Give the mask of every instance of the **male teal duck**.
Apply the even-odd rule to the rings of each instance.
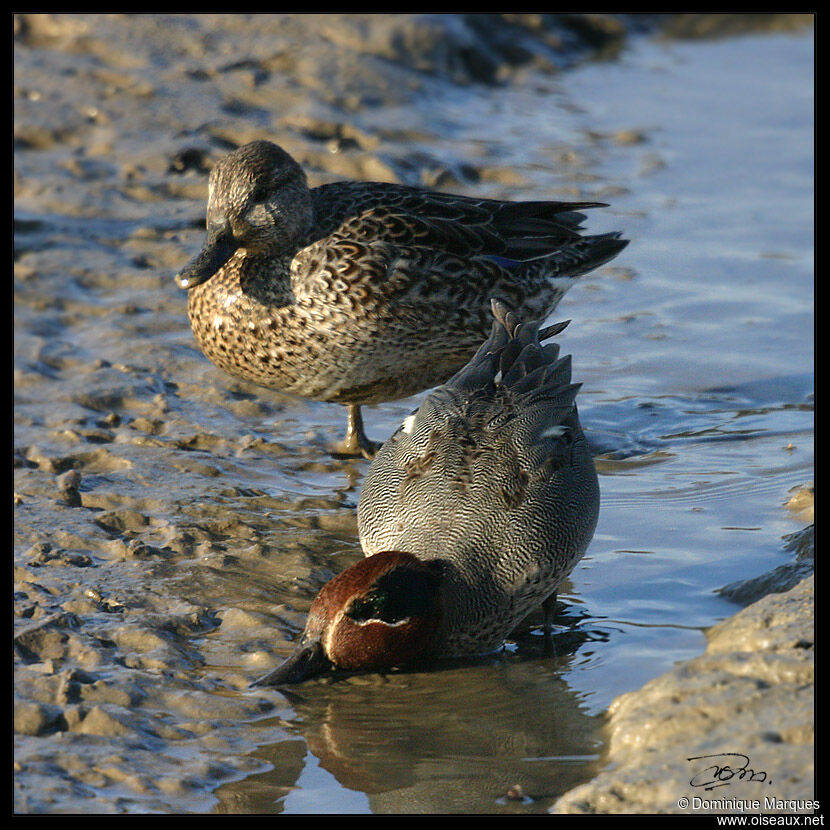
[[[581,429],[575,399],[579,385],[571,383],[571,357],[560,357],[557,344],[540,342],[564,329],[562,323],[539,331],[539,323],[523,323],[499,301],[493,301],[495,322],[490,336],[469,364],[449,381],[435,390],[382,446],[371,464],[358,501],[358,526],[365,557],[324,585],[312,604],[305,629],[292,656],[255,685],[290,684],[331,669],[366,670],[408,666],[437,658],[474,656],[496,650],[519,622],[541,605],[547,626],[558,588],[583,555],[593,535],[599,512],[599,487],[591,452]]]
[[[188,312],[194,336],[205,355],[223,370],[256,384],[310,398],[348,406],[347,437],[333,448],[335,454],[372,457],[377,447],[364,434],[360,406],[406,397],[446,381],[470,359],[489,331],[490,299],[498,297],[529,318],[544,318],[551,312],[575,278],[609,261],[627,244],[618,233],[581,237],[582,209],[604,205],[593,202],[507,202],[445,194],[408,186],[373,182],[338,182],[310,189],[301,166],[281,148],[267,141],[255,141],[239,148],[217,162],[209,177],[206,247],[177,275],[177,283],[188,291]]]

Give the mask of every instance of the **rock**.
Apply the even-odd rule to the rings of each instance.
[[[781,32],[792,31],[813,22],[813,14],[775,13],[686,13],[667,16],[664,31],[668,36],[680,38],[708,38],[732,36],[752,32]]]
[[[58,476],[56,480],[57,486],[61,497],[69,507],[80,507],[82,502],[79,490],[81,482],[81,476],[76,470],[72,469]]]
[[[65,727],[63,720],[63,710],[58,706],[15,698],[14,705],[14,732],[19,734],[35,736],[57,731]]]
[[[814,522],[814,484],[811,482],[808,484],[795,487],[789,491],[793,494],[786,504],[786,507],[794,513],[797,517],[803,521]]]
[[[95,705],[86,715],[72,730],[86,734],[109,736],[131,736],[135,734],[135,727],[125,712],[116,714],[100,705]]]
[[[51,659],[62,659],[68,651],[70,635],[67,629],[76,629],[79,625],[78,617],[71,613],[59,613],[46,618],[16,634],[14,638],[14,649],[18,656],[26,662],[36,662]]]
[[[721,588],[718,593],[735,602],[743,604],[749,604],[771,593],[787,591],[814,571],[814,524],[802,530],[784,537],[785,543],[784,549],[788,551],[796,551],[796,561],[786,563],[765,574],[751,579],[735,582]]]
[[[785,593],[771,594],[708,631],[709,644],[704,655],[684,663],[638,690],[615,699],[610,708],[608,767],[594,779],[562,796],[551,810],[556,813],[650,813],[731,812],[717,803],[718,799],[759,799],[758,812],[776,812],[774,799],[814,799],[813,735],[814,731],[814,578],[810,576]],[[729,783],[708,791],[701,785],[717,776]],[[740,774],[743,767],[754,771]]]

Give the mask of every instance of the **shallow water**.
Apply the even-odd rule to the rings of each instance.
[[[580,409],[589,437],[600,450],[602,510],[594,542],[572,576],[567,601],[584,615],[579,624],[590,636],[575,654],[554,662],[533,660],[468,670],[456,677],[397,677],[407,701],[388,702],[385,689],[374,690],[364,711],[338,688],[323,701],[309,687],[298,732],[308,741],[308,784],[327,791],[336,786],[370,793],[368,800],[327,798],[335,809],[519,810],[544,808],[594,766],[599,750],[595,718],[614,699],[704,648],[702,629],[733,613],[736,607],[713,592],[729,582],[763,573],[782,563],[781,536],[802,526],[782,508],[791,488],[813,479],[812,36],[744,38],[716,43],[642,43],[613,64],[589,65],[547,89],[447,103],[447,129],[454,143],[476,142],[487,123],[487,145],[506,153],[528,179],[527,198],[538,198],[562,179],[545,161],[566,148],[599,145],[594,192],[613,206],[591,220],[624,230],[633,242],[613,266],[586,279],[561,305],[559,313],[575,320],[561,339],[574,356],[574,376],[584,383]],[[429,732],[425,746],[405,739],[377,760],[384,792],[374,792],[331,760],[332,741],[319,748],[313,737],[323,724],[337,734],[340,717],[355,720],[355,733],[341,741],[357,770],[365,771],[378,754],[359,744],[382,701],[380,720],[407,733]],[[454,689],[474,740],[458,726],[455,706],[443,696],[437,710],[423,704],[423,683]],[[376,431],[392,428],[407,407],[394,405],[368,416]],[[511,784],[520,784],[529,802],[500,800]],[[310,802],[286,796],[282,809],[301,809]],[[411,780],[398,781],[393,769],[404,766]],[[318,774],[328,763],[337,780]],[[442,741],[448,752],[433,758]]]
[[[202,231],[152,232],[129,211],[91,228],[69,218],[18,213],[19,251],[52,249],[54,279],[42,257],[17,292],[16,443],[21,460],[15,530],[21,549],[37,539],[90,558],[88,577],[66,577],[78,560],[59,570],[40,568],[54,552],[29,553],[26,599],[49,611],[49,597],[80,620],[68,642],[30,635],[24,689],[68,656],[98,682],[62,675],[68,706],[101,708],[90,728],[51,735],[19,738],[15,756],[33,786],[51,794],[38,809],[190,810],[312,812],[540,812],[601,766],[603,714],[611,700],[704,649],[703,629],[737,610],[715,590],[787,562],[780,537],[803,526],[784,506],[790,489],[813,478],[813,34],[750,36],[713,42],[637,41],[614,62],[591,64],[559,76],[529,76],[523,87],[446,89],[437,84],[419,107],[360,115],[366,132],[393,118],[402,131],[422,126],[424,147],[449,166],[470,162],[513,170],[510,180],[481,181],[477,193],[508,198],[599,198],[612,206],[591,216],[591,230],[623,229],[631,243],[618,260],[575,286],[556,314],[573,320],[561,340],[582,386],[580,416],[598,456],[603,505],[594,541],[565,588],[557,658],[539,658],[534,633],[494,658],[440,669],[309,682],[290,696],[245,687],[287,653],[318,587],[360,555],[353,513],[366,463],[332,461],[324,446],[344,425],[340,407],[296,400],[238,383],[210,366],[195,348],[187,326],[184,300],[170,280],[176,258],[197,248]],[[368,432],[378,438],[390,433],[421,397],[366,410]],[[84,510],[54,503],[55,475],[79,469]],[[150,237],[169,269],[135,267]],[[50,781],[56,758],[76,753],[80,760]],[[172,209],[158,228],[174,225]]]

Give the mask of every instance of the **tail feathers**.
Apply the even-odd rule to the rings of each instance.
[[[579,427],[575,403],[581,384],[571,382],[571,355],[560,356],[559,344],[539,342],[562,332],[568,323],[558,323],[541,328],[539,321],[521,322],[517,315],[501,300],[495,299],[490,302],[494,318],[490,336],[470,362],[452,378],[426,398],[417,412],[407,419],[398,431],[407,435],[407,441],[419,446],[427,441],[457,443],[459,423],[464,424],[476,442],[505,441],[528,452],[540,452],[545,459],[552,458],[568,446],[575,429]],[[446,449],[446,458],[456,458],[455,454]]]
[[[607,203],[591,202],[522,201],[524,202],[504,202],[494,214],[494,223],[502,232],[523,233],[530,233],[534,230],[555,224],[576,230],[587,217],[580,211],[597,207],[608,207]]]
[[[548,339],[561,333],[568,325],[572,321],[568,320],[552,324],[544,328],[539,330],[538,338],[540,342]]]
[[[529,360],[520,358],[503,378],[502,382],[504,386],[511,388],[516,394],[522,394],[544,387],[563,387],[571,382],[571,357],[567,355],[552,363],[545,365],[541,365],[527,372],[527,367],[535,355],[531,355]]]
[[[619,254],[628,245],[628,240],[620,238],[621,232],[613,232],[604,234],[584,237],[568,243],[552,254],[528,261],[524,267],[530,272],[539,270],[547,278],[566,277],[573,278],[589,272],[607,263]]]
[[[502,300],[494,299],[491,303],[494,319],[490,335],[471,361],[445,385],[468,391],[484,388],[494,389],[498,385],[522,396],[537,390],[563,390],[570,385],[571,371],[571,356],[559,357],[559,345],[555,343],[542,344],[541,342],[561,333],[570,321],[561,322],[540,328],[540,321],[521,322],[518,316]]]
[[[516,263],[546,256],[561,247],[582,238],[579,232],[586,217],[580,210],[608,206],[603,203],[593,202],[509,202],[501,204],[493,215],[492,229],[504,240],[504,246],[500,253],[507,263]]]

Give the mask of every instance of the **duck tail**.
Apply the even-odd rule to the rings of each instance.
[[[611,232],[603,234],[581,237],[562,246],[552,254],[531,260],[524,264],[524,269],[527,276],[544,278],[558,286],[561,279],[561,287],[566,290],[574,278],[581,276],[605,264],[616,257],[628,244],[628,240],[621,238],[621,232]]]
[[[533,397],[555,398],[557,406],[570,407],[573,403],[580,385],[571,383],[571,356],[560,357],[558,343],[542,343],[563,332],[570,320],[542,327],[541,321],[522,321],[503,300],[495,298],[490,302],[494,320],[489,338],[482,345],[473,359],[445,385],[470,392],[475,389],[503,387],[516,395],[534,393]]]

